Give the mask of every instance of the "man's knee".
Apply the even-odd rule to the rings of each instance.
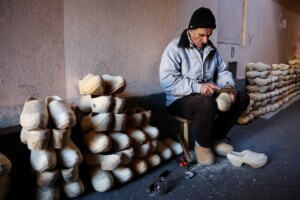
[[[197,105],[197,110],[199,111],[203,111],[215,113],[215,112],[217,109],[217,105],[215,100],[216,99],[211,96],[202,96],[201,101],[199,99],[199,103]]]
[[[240,104],[247,107],[248,106],[250,102],[250,98],[248,94],[248,93],[240,91],[239,92],[239,104]]]

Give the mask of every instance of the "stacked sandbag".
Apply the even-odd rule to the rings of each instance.
[[[25,103],[20,118],[20,123],[22,127],[20,138],[23,143],[31,150],[30,159],[32,170],[36,177],[37,186],[36,191],[36,199],[59,199],[60,189],[62,189],[68,198],[75,198],[84,192],[84,187],[82,182],[79,178],[78,166],[82,161],[82,156],[81,152],[73,142],[70,137],[71,133],[71,129],[76,123],[76,117],[69,104],[58,96],[48,96],[45,101],[38,98],[32,97],[28,98]],[[62,181],[58,182],[60,175]]]
[[[10,179],[9,175],[12,166],[10,161],[4,154],[0,153],[0,200],[7,199],[7,196],[9,192],[10,184]]]
[[[79,104],[79,110],[81,110],[83,114],[81,120],[81,128],[83,132],[86,149],[84,156],[85,163],[89,166],[91,182],[94,189],[99,192],[104,192],[114,187],[116,181],[124,183],[130,180],[133,176],[131,169],[121,166],[123,161],[130,163],[132,160],[134,152],[131,146],[131,141],[127,134],[123,132],[126,126],[126,116],[123,112],[125,100],[115,95],[124,92],[126,85],[125,79],[120,76],[114,76],[107,74],[101,76],[92,74],[88,74],[81,80],[79,80],[79,89],[80,93]],[[120,173],[121,178],[117,179],[113,174],[117,174]]]
[[[238,120],[238,124],[248,124],[251,120],[269,112],[272,112],[276,110],[286,103],[292,98],[296,96],[299,92],[299,84],[297,84],[297,76],[294,69],[292,69],[289,65],[285,64],[272,64],[271,66],[263,63],[248,63],[246,67],[246,74],[247,82],[246,89],[250,97],[250,105],[248,106],[248,110],[241,115]]]

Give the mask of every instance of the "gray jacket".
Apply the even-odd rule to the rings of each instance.
[[[178,46],[179,38],[176,38],[167,46],[163,53],[160,65],[160,83],[161,87],[166,93],[167,100],[166,101],[166,106],[168,106],[176,100],[185,96],[196,93],[200,93],[201,89],[201,83],[214,83],[222,88],[226,85],[230,85],[234,87],[235,83],[232,76],[231,72],[229,72],[227,66],[220,56],[216,48],[209,42],[204,49],[203,54],[203,59],[198,49],[191,44],[189,48],[179,48]]]

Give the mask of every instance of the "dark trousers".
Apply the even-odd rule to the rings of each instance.
[[[246,109],[249,103],[250,99],[248,94],[244,92],[239,91],[235,103],[232,105],[230,110],[226,112],[222,112],[218,111],[215,96],[206,96],[198,94],[189,95],[177,100],[167,107],[168,112],[173,115],[188,119],[194,121],[194,127],[195,139],[200,146],[207,147],[211,148],[214,141],[224,139],[225,137],[236,122],[238,118]]]

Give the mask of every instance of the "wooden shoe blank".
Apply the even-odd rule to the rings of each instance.
[[[145,158],[146,161],[149,167],[152,168],[157,166],[161,163],[161,159],[159,155],[153,153],[149,153]]]
[[[77,165],[71,168],[69,168],[61,169],[61,174],[63,179],[65,183],[69,183],[76,182],[79,178],[79,166]]]
[[[104,192],[114,187],[114,180],[112,174],[108,171],[103,170],[100,165],[97,165],[90,169],[90,171],[91,183],[94,189],[99,192]]]
[[[112,143],[110,137],[103,133],[94,131],[93,129],[86,134],[84,136],[85,143],[87,148],[93,153],[96,153],[107,152],[111,149],[112,145]]]
[[[246,73],[246,77],[251,78],[252,78],[252,79],[257,77],[262,78],[267,78],[267,76],[272,72],[270,71],[264,71],[260,72],[255,70],[253,71],[247,71]]]
[[[27,131],[24,127],[23,129],[22,127],[20,135],[20,139],[23,144],[27,144],[27,137],[28,129]]]
[[[133,147],[127,149],[125,149],[121,151],[116,152],[116,154],[120,155],[121,157],[121,161],[120,165],[125,165],[129,164],[133,161],[135,154]]]
[[[79,90],[81,95],[102,95],[105,89],[105,87],[104,83],[102,79],[99,75],[89,74],[88,74],[81,80],[79,80]]]
[[[111,171],[115,169],[120,165],[121,161],[122,154],[118,155],[119,154],[110,154],[104,155],[99,153],[97,154],[86,152],[85,155],[85,161],[87,165],[91,166],[100,165],[101,167],[101,169]]]
[[[220,111],[225,112],[229,110],[231,106],[232,103],[230,94],[225,93],[221,93],[216,99],[217,106]]]
[[[135,156],[138,158],[141,158],[146,156],[150,151],[150,147],[151,143],[148,141],[143,144],[139,145],[133,147],[135,152]]]
[[[140,175],[145,173],[147,172],[149,167],[148,166],[146,161],[142,159],[134,159],[132,163],[131,162],[132,169],[133,169],[135,173]]]
[[[113,97],[114,99],[111,111],[112,111],[112,113],[118,114],[122,113],[125,105],[125,99],[124,99],[117,97],[113,96],[115,97]]]
[[[79,110],[81,110],[83,112],[91,112],[92,110],[92,100],[91,95],[81,95],[79,99],[78,106]]]
[[[0,176],[2,176],[9,173],[11,170],[11,166],[12,168],[11,162],[4,154],[0,153]]]
[[[57,180],[59,175],[59,171],[57,170],[49,170],[51,171],[37,172],[36,175],[36,181],[39,186],[44,187],[53,187],[55,184]]]
[[[230,161],[232,165],[240,167],[243,164],[247,164],[253,168],[259,168],[263,166],[267,163],[267,157],[265,154],[261,153],[257,153],[250,150],[245,150],[241,152],[237,152],[233,151],[227,154],[227,157],[229,161]]]
[[[105,86],[105,93],[108,94],[117,94],[121,93],[125,90],[126,86],[126,82],[124,78],[120,76],[114,76],[107,74],[105,74],[100,77],[103,79]]]
[[[263,93],[267,92],[269,90],[269,86],[263,86],[251,85],[247,85],[246,87],[247,91],[252,93],[256,92]]]
[[[51,147],[46,148],[48,149],[38,150],[31,150],[30,158],[30,162],[32,167],[35,171],[44,172],[42,171],[50,170],[56,167],[57,162],[57,158],[55,150]]]
[[[237,119],[238,124],[243,124],[241,125],[247,124],[253,120],[255,118],[253,116],[247,113],[244,114],[244,112],[238,119],[238,121]]]
[[[140,127],[144,119],[143,113],[135,113],[133,110],[127,109],[126,108],[125,112],[127,119],[126,118],[126,123],[129,127],[133,127],[135,128]]]
[[[150,140],[150,145],[151,143],[150,148],[150,152],[155,152],[157,147],[157,140]]]
[[[117,168],[111,172],[114,177],[117,181],[117,182],[121,183],[125,183],[129,181],[133,178],[133,174],[132,170],[128,167],[121,166]]]
[[[61,167],[62,166],[64,168],[70,168],[80,164],[82,162],[83,158],[81,152],[78,147],[74,144],[72,140],[70,139],[65,147],[61,149],[57,150],[57,156]]]
[[[248,83],[252,85],[265,86],[271,83],[278,81],[278,77],[276,76],[271,76],[271,77],[264,79],[262,79],[258,77],[253,79],[249,78],[247,78]]]
[[[131,140],[128,135],[120,132],[113,132],[108,134],[108,137],[110,137],[112,144],[112,150],[114,151],[118,151],[123,150],[131,146]]]
[[[146,135],[148,139],[152,139],[152,140],[156,139],[159,135],[159,130],[155,127],[148,124],[144,125],[143,125],[139,127]]]
[[[70,139],[71,132],[71,128],[66,128],[68,129],[52,129],[51,140],[50,139],[52,147],[56,149],[61,149],[65,147],[69,141]]]
[[[47,148],[49,140],[50,140],[50,130],[48,129],[44,129],[46,130],[37,130],[27,131],[23,130],[23,132],[26,132],[26,141],[28,149],[33,150],[39,150]]]
[[[132,142],[133,145],[136,145],[143,144],[147,139],[146,135],[140,130],[136,128],[133,128],[127,127],[124,131],[130,138]]]
[[[284,64],[280,63],[282,64],[272,64],[271,67],[272,65],[272,70],[287,70],[291,67],[288,65]]]
[[[86,115],[83,115],[81,119],[80,126],[81,124],[81,128],[83,132],[87,132],[92,129],[92,115],[90,114]]]
[[[55,187],[42,187],[38,185],[37,184],[36,191],[36,199],[39,200],[50,200],[48,199],[55,200],[59,200],[60,198],[60,190],[58,186],[58,185],[53,186]]]
[[[271,75],[276,76],[280,76],[281,75],[285,76],[288,75],[289,71],[287,70],[272,70],[271,73]]]
[[[111,123],[113,119],[113,117],[111,113],[100,113],[92,117],[92,126],[94,130],[99,132],[104,131],[109,131]]]
[[[261,71],[266,71],[271,69],[270,65],[264,64],[260,62],[256,63],[249,63],[246,65],[246,69],[249,71],[255,70],[258,71],[263,72]]]
[[[51,96],[46,98],[46,102],[48,106],[49,114],[54,127],[58,129],[65,129],[69,127],[73,127],[76,123],[76,118],[75,114],[68,103],[61,99],[60,97],[56,96]]]
[[[113,114],[113,119],[111,124],[110,131],[123,131],[125,129],[126,125],[126,115],[124,114]]]
[[[105,113],[109,112],[113,102],[113,97],[109,95],[110,96],[102,96],[96,97],[91,99],[92,111],[94,113]]]
[[[143,115],[143,120],[141,124],[142,125],[147,125],[149,124],[151,120],[152,112],[151,110],[147,110],[147,111],[142,108],[138,107],[137,107],[132,111],[135,113],[142,113]]]
[[[45,129],[47,126],[49,117],[46,103],[40,99],[33,97],[29,97],[26,101],[20,116],[20,123],[22,127],[28,130]]]
[[[167,160],[171,158],[172,157],[172,153],[171,149],[166,146],[162,141],[157,141],[157,146],[156,151],[160,156],[163,160]]]
[[[79,179],[75,182],[69,183],[65,183],[63,184],[63,188],[64,192],[68,198],[73,198],[77,197],[82,194],[83,194],[84,190],[84,186],[81,180]]]
[[[171,138],[166,138],[168,139],[164,140],[164,144],[168,147],[170,148],[174,155],[178,155],[177,156],[182,154],[183,152],[183,150],[180,144],[180,143],[177,142]]]

